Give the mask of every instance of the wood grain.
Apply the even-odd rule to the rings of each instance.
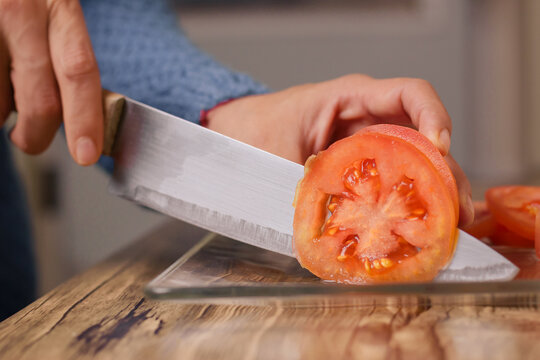
[[[390,297],[384,305],[361,300],[340,302],[327,298],[316,298],[309,302],[283,302],[278,299],[256,305],[228,304],[160,302],[143,298],[142,287],[186,251],[201,234],[190,228],[191,234],[186,234],[186,226],[174,221],[113,257],[63,284],[0,324],[0,359],[7,359],[232,359],[422,359],[537,359],[540,352],[540,316],[536,300],[513,307],[435,305],[425,301],[403,303]]]
[[[125,102],[125,98],[123,95],[111,92],[104,89],[102,91],[103,112],[104,120],[104,130],[103,155],[113,156],[114,144],[124,109]]]

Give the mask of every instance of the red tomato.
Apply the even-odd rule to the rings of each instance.
[[[496,221],[511,231],[519,235],[532,241],[535,239],[535,218],[540,205],[540,187],[516,186],[503,186],[489,189],[486,193],[486,198],[487,204]]]
[[[539,260],[540,258],[540,208],[536,205],[537,211],[535,221],[535,243],[536,255]]]
[[[510,246],[514,247],[527,248],[531,248],[534,246],[534,242],[519,235],[509,230],[505,227],[497,223],[493,220],[495,226],[494,233],[489,237],[491,241],[494,245]]]
[[[352,136],[338,141],[306,162],[304,178],[298,184],[295,201],[294,232],[294,244],[298,260],[306,268],[323,279],[349,283],[415,281],[432,280],[449,261],[455,248],[458,211],[457,186],[450,170],[436,148],[422,135],[415,130],[393,125],[376,125],[364,129]]]
[[[463,230],[478,239],[487,238],[491,237],[495,233],[496,223],[493,217],[489,211],[485,202],[474,202],[474,208],[475,212],[474,219],[473,223],[463,228]]]
[[[512,232],[502,225],[497,223],[495,219],[489,210],[486,202],[474,202],[475,218],[473,223],[463,228],[464,231],[479,239],[488,238],[492,244],[497,245],[531,248],[534,244],[529,240],[524,238]]]

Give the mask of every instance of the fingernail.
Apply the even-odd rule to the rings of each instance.
[[[76,154],[77,162],[81,165],[89,165],[93,163],[97,157],[97,153],[96,146],[92,139],[85,136],[78,139],[76,145]]]
[[[445,155],[448,153],[450,147],[451,139],[449,130],[446,128],[439,133],[438,142],[438,147],[442,154]]]

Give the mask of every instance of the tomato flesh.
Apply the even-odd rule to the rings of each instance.
[[[466,232],[479,239],[489,239],[493,245],[506,246],[525,248],[531,248],[535,245],[531,240],[523,237],[511,231],[496,221],[489,209],[486,202],[474,202],[475,214],[474,222],[463,229]]]
[[[540,259],[540,207],[537,207],[537,211],[535,221],[535,247],[537,259]]]
[[[520,186],[503,186],[489,189],[486,193],[486,198],[487,204],[496,221],[511,231],[531,241],[535,240],[535,221],[536,215],[540,206],[540,187]]]
[[[405,177],[400,183],[394,186],[391,195],[383,199],[379,199],[380,181],[374,158],[363,161],[357,161],[345,171],[342,179],[347,191],[339,195],[331,196],[328,208],[331,213],[322,230],[322,237],[335,236],[338,231],[346,237],[340,245],[342,250],[337,258],[340,261],[350,261],[354,258],[360,258],[365,267],[369,266],[376,270],[382,270],[418,252],[415,246],[424,246],[424,244],[415,244],[412,238],[410,244],[394,231],[400,227],[400,223],[405,219],[412,221],[424,218],[428,213],[416,195],[413,181]]]
[[[496,232],[496,228],[497,224],[495,220],[491,214],[485,202],[478,201],[473,203],[474,207],[474,219],[473,223],[463,228],[463,230],[474,237],[478,239],[486,238],[490,238]]]
[[[507,246],[522,248],[534,248],[534,242],[519,235],[511,231],[502,225],[497,223],[493,220],[495,224],[494,232],[489,238],[494,245]]]
[[[449,260],[455,247],[457,218],[455,209],[457,189],[449,189],[448,180],[443,177],[428,156],[415,145],[419,135],[415,130],[408,129],[410,140],[389,135],[387,130],[393,125],[385,125],[380,133],[371,127],[337,143],[306,162],[304,179],[299,183],[295,200],[294,243],[298,259],[302,265],[323,279],[351,283],[394,281],[422,281],[432,279]]]

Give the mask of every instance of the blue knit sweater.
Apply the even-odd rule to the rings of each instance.
[[[193,46],[178,27],[175,12],[165,0],[81,0],[88,28],[101,73],[102,86],[191,121],[198,122],[201,110],[210,109],[222,101],[252,94],[263,93],[268,90],[247,76],[224,67]],[[0,321],[33,300],[35,293],[35,271],[31,237],[24,195],[14,170],[6,136],[1,129],[0,137],[0,214]],[[111,170],[112,161],[101,160],[102,165]]]
[[[177,17],[173,9],[163,0],[83,0],[82,4],[101,74],[103,87],[121,93],[139,101],[194,122],[198,122],[201,110],[211,108],[220,102],[229,99],[267,91],[265,87],[257,83],[246,75],[235,72],[219,64],[206,54],[197,49],[184,35],[177,25]]]

